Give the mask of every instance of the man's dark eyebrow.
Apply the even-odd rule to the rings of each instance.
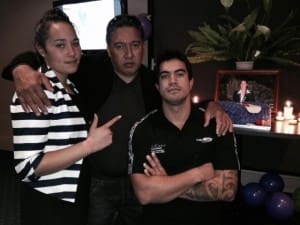
[[[187,72],[187,70],[182,68],[178,69],[174,71],[175,73],[178,72]],[[168,73],[170,73],[170,71],[163,70],[162,72],[161,70],[159,74]]]
[[[125,42],[119,41],[112,43],[115,44],[130,44],[135,43],[133,44],[140,43],[138,44],[142,43],[142,41],[136,40],[129,42]]]
[[[182,68],[175,70],[175,74],[177,72],[187,72],[187,70]]]
[[[170,73],[170,71],[162,70],[164,71],[160,71],[159,74]]]
[[[54,39],[54,43],[55,42],[61,41],[59,42],[63,41],[66,41],[66,39],[62,38],[57,38],[59,39]]]

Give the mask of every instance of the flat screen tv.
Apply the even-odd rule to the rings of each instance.
[[[102,50],[106,49],[106,43],[105,39],[106,31],[106,27],[108,23],[114,16],[122,14],[127,13],[127,4],[126,0],[65,0],[60,0],[56,1],[53,1],[53,7],[59,7],[67,14],[74,25],[78,36],[79,37],[82,50]]]

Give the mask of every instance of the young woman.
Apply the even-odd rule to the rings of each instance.
[[[122,116],[117,116],[102,126],[97,128],[98,119],[95,115],[88,134],[87,129],[88,125],[84,117],[84,106],[81,102],[76,87],[67,79],[68,75],[77,71],[80,60],[81,52],[79,40],[72,24],[69,19],[61,10],[55,8],[46,12],[37,24],[35,30],[34,44],[44,63],[40,69],[50,80],[54,92],[45,91],[52,104],[47,115],[36,116],[33,112],[27,114],[21,106],[22,99],[15,93],[10,107],[12,119],[14,149],[15,169],[22,181],[21,190],[21,223],[33,225],[83,224],[83,213],[79,199],[80,193],[79,182],[82,177],[82,166],[83,158],[111,144],[112,140],[112,134],[110,127]]]

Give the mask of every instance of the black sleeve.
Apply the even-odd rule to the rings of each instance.
[[[13,77],[12,72],[15,67],[22,64],[28,65],[32,67],[33,69],[37,69],[41,64],[41,60],[38,55],[35,52],[29,51],[20,54],[13,58],[11,62],[6,66],[4,68],[2,72],[2,78],[9,80],[13,80]]]
[[[236,139],[234,134],[232,133],[227,132],[225,136],[216,137],[216,154],[214,160],[214,165],[215,169],[220,170],[239,170],[239,165],[238,150],[236,146]]]

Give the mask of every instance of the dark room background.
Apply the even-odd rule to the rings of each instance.
[[[164,1],[154,0],[149,2],[149,10],[152,15],[153,25],[152,53],[152,57],[156,55],[161,51],[165,49],[179,49],[183,51],[192,40],[186,31],[190,30],[194,30],[204,22],[214,25],[218,22],[218,16],[225,13],[225,11],[219,0],[207,1],[182,0]],[[199,95],[201,100],[214,99],[215,79],[217,69],[235,69],[235,62],[207,62],[199,64],[193,64],[193,68],[196,84],[192,94]],[[256,63],[254,69],[282,69],[282,75],[280,79],[279,96],[279,109],[287,98],[296,104],[294,105],[296,112],[300,111],[300,91],[299,87],[300,83],[300,68],[284,68],[268,63]],[[300,24],[300,15],[299,8],[300,4],[298,0],[293,0],[279,1],[275,0],[273,3],[271,24],[278,24],[285,19],[291,9],[298,9],[297,17],[293,22]],[[243,18],[248,12],[246,7],[245,0],[235,0],[230,10],[230,14],[237,18]],[[260,0],[250,0],[249,2],[252,7],[259,5]]]

